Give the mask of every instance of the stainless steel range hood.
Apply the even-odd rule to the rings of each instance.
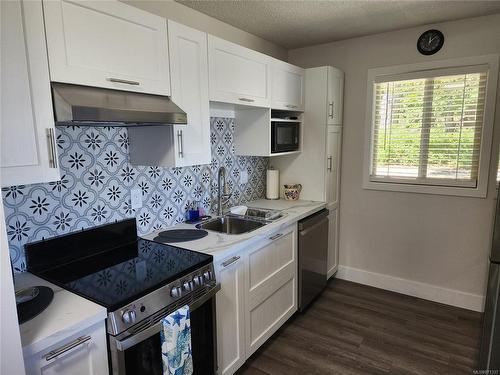
[[[52,82],[52,92],[56,125],[64,125],[76,123],[80,125],[99,126],[109,126],[110,122],[114,126],[141,126],[183,124],[187,124],[187,114],[181,109],[168,97],[164,96],[108,89]]]

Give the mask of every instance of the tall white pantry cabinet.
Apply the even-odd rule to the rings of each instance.
[[[339,69],[329,66],[305,69],[305,106],[302,150],[301,154],[272,158],[271,165],[280,171],[280,185],[291,183],[302,183],[301,199],[306,200],[326,201],[329,213],[329,232],[328,267],[327,274],[329,279],[337,271],[339,258],[338,251],[340,181],[342,132],[342,120],[344,73]]]

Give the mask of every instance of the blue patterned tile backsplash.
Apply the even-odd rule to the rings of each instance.
[[[230,205],[265,197],[265,180],[268,158],[235,156],[233,143],[234,131],[234,118],[215,118],[211,119],[212,162],[208,165],[201,165],[183,168],[165,168],[154,166],[132,166],[129,162],[128,148],[129,144],[127,129],[119,127],[80,127],[76,126],[60,127],[56,129],[61,181],[40,184],[13,186],[2,189],[11,258],[15,272],[25,272],[24,245],[27,243],[118,220],[136,217],[139,235],[184,221],[185,208],[189,201],[198,201],[206,211],[211,211],[217,192],[217,171],[220,166],[225,166],[229,175],[227,181],[232,193]],[[131,206],[131,189],[140,189],[144,205],[135,211]],[[248,183],[240,184],[241,170],[248,170]]]

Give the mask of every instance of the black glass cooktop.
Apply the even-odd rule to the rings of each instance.
[[[100,227],[27,245],[26,251],[28,270],[33,273],[49,281],[106,307],[111,311],[115,310],[160,287],[211,262],[212,256],[172,246],[137,238],[135,228],[135,219]]]

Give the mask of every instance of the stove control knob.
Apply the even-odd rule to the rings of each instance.
[[[186,291],[191,291],[193,289],[192,284],[192,282],[191,281],[187,281],[185,282],[184,282],[183,286]]]
[[[194,286],[198,287],[202,285],[203,283],[203,277],[201,275],[197,275],[193,277],[193,282]]]
[[[122,319],[124,323],[129,324],[134,323],[136,319],[136,313],[135,311],[131,309],[126,309],[122,314]]]
[[[203,275],[204,280],[207,282],[211,280],[212,278],[212,272],[210,271],[205,271]]]
[[[181,296],[182,292],[182,288],[178,286],[175,286],[171,288],[170,294],[173,298],[177,298]]]

